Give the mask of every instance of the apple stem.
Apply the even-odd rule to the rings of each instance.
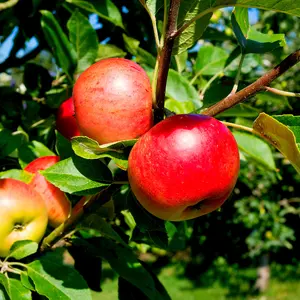
[[[71,214],[67,220],[56,228],[47,236],[43,240],[40,249],[41,252],[45,251],[49,249],[60,240],[66,236],[73,230],[75,226],[81,218],[89,209],[95,202],[99,200],[99,197],[106,199],[110,195],[110,191],[109,187],[95,195],[82,197],[76,204],[72,210]]]
[[[180,4],[180,0],[171,0],[170,3],[167,26],[166,27],[166,32],[165,36],[164,43],[162,50],[158,57],[158,71],[156,85],[156,102],[154,110],[154,115],[155,123],[160,122],[164,117],[164,108],[166,87],[168,74],[175,37],[175,35],[177,28],[177,21],[179,10]]]
[[[279,64],[275,67],[262,76],[253,83],[245,88],[234,94],[230,95],[203,111],[202,114],[212,116],[214,116],[242,102],[252,96],[261,91],[265,91],[270,84],[272,82],[292,67],[300,61],[300,49],[292,53]]]
[[[239,83],[240,80],[242,67],[244,60],[246,54],[242,53],[241,56],[238,68],[236,77],[234,83],[234,85],[230,93],[227,97],[230,97],[228,96],[233,95],[237,92]]]

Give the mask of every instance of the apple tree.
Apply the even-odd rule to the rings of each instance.
[[[287,0],[200,0],[80,1],[76,0],[54,1],[26,1],[10,0],[0,3],[0,41],[4,56],[0,65],[0,216],[0,299],[92,299],[91,290],[100,291],[101,263],[105,260],[119,276],[119,299],[171,299],[148,262],[143,261],[139,254],[147,251],[173,254],[190,246],[191,262],[203,248],[208,249],[206,262],[211,263],[218,253],[209,237],[221,231],[229,253],[263,257],[282,248],[291,250],[297,229],[286,221],[290,214],[298,214],[295,188],[300,181],[300,124],[297,80],[299,76],[294,67],[300,60],[296,34],[299,29],[300,2]],[[231,239],[226,228],[243,230],[244,241]],[[44,221],[34,223],[35,219],[48,213],[48,228]],[[242,254],[234,244],[240,243],[247,248]],[[259,19],[253,22],[253,7]]]

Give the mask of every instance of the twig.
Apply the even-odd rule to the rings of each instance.
[[[169,12],[168,16],[168,20],[165,39],[163,48],[159,56],[158,65],[158,72],[156,90],[156,106],[154,111],[155,123],[157,123],[163,119],[164,115],[164,107],[166,86],[168,73],[171,59],[172,51],[174,44],[174,38],[175,40],[174,34],[176,33],[177,25],[177,20],[180,4],[180,0],[171,0]]]
[[[242,66],[244,61],[245,55],[243,52],[241,55],[241,57],[238,68],[236,77],[235,78],[234,86],[233,86],[232,90],[228,96],[233,95],[237,92],[240,79]]]
[[[233,123],[222,121],[222,123],[228,127],[232,127],[236,129],[246,131],[251,133],[254,134],[261,135],[258,132],[254,131],[254,129],[250,127],[245,126],[234,123]]]
[[[204,99],[204,95],[207,90],[211,85],[213,81],[215,81],[218,77],[226,72],[234,61],[235,61],[236,58],[232,60],[224,69],[217,73],[212,77],[210,79],[206,84],[201,91],[200,95],[200,99],[202,100]],[[192,81],[193,81],[195,77],[194,77],[190,83],[192,83]]]
[[[263,139],[269,143],[269,141],[265,136],[261,134],[257,131],[250,127],[245,126],[234,123],[226,122],[227,121],[222,121],[222,123],[228,127],[232,127],[232,128],[245,131],[255,135]]]
[[[160,45],[161,49],[163,47],[164,39],[165,39],[166,29],[168,17],[167,6],[167,0],[164,0],[164,12],[163,16],[164,14],[163,21],[163,26],[161,38]]]
[[[156,22],[156,18],[149,10],[147,4],[143,1],[139,0],[140,2],[147,12],[151,20],[155,41],[158,53],[160,52],[160,44],[158,31]]]
[[[275,88],[269,87],[265,87],[266,90],[275,94],[283,96],[292,97],[300,97],[300,93],[290,92],[280,90]]]
[[[78,203],[77,202],[73,209],[70,216],[65,222],[60,225],[54,230],[46,237],[45,237],[43,241],[40,249],[42,252],[50,248],[55,244],[62,238],[71,231],[73,230],[73,228],[81,218],[86,210],[88,210],[91,206],[96,201],[101,197],[105,197],[107,195],[105,195],[109,189],[109,187],[108,187],[97,194],[89,197],[82,197]]]
[[[265,74],[253,83],[235,94],[227,97],[210,107],[203,111],[202,114],[212,116],[214,116],[240,103],[250,97],[261,91],[265,90],[267,86],[281,75],[300,61],[300,50],[297,50],[286,58],[281,63]]]

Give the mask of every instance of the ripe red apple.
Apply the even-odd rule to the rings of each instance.
[[[41,195],[46,204],[47,208],[49,221],[49,226],[56,227],[67,219],[70,213],[71,207],[71,203],[63,192],[45,179],[45,177],[39,173],[40,170],[44,170],[50,167],[59,161],[59,156],[46,156],[35,159],[25,167],[25,171],[35,174],[33,178],[29,184]]]
[[[43,200],[39,194],[29,186],[23,182],[13,179],[7,178],[9,179],[0,179],[0,218],[1,222],[0,229],[0,257],[4,257],[8,255],[10,249],[14,242],[22,240],[30,240],[38,242],[42,239],[46,230],[48,219],[46,206]]]
[[[120,140],[132,139],[140,136],[150,129],[152,125],[152,95],[150,81],[145,71],[138,65],[130,60],[119,58],[111,58],[102,60],[94,64],[82,73],[74,85],[73,93],[73,97],[75,108],[75,115],[81,134],[96,140],[101,144],[113,142]]]
[[[56,117],[56,128],[60,134],[62,134],[65,138],[70,139],[75,136],[79,136],[80,134],[77,123],[75,118],[74,105],[72,97],[69,98],[69,99],[65,101],[59,106]]]
[[[129,157],[129,166],[128,170],[129,180],[132,190],[141,205],[152,214],[162,219],[176,221],[191,219],[208,213],[220,207],[229,196],[234,188],[239,173],[239,154],[237,144],[233,136],[226,126],[212,117],[201,115],[176,115],[162,121],[144,134],[134,146]]]

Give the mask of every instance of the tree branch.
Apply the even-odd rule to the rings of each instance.
[[[264,91],[269,84],[280,76],[285,72],[296,64],[300,61],[300,49],[290,55],[279,64],[250,85],[233,95],[230,95],[225,98],[202,112],[201,113],[205,115],[214,116],[238,104],[259,92]]]
[[[164,107],[166,86],[169,67],[171,59],[172,51],[174,44],[174,39],[175,39],[174,35],[177,29],[177,20],[180,4],[180,0],[171,0],[168,18],[168,20],[165,39],[163,48],[159,56],[158,65],[158,71],[156,91],[156,106],[154,112],[155,123],[157,123],[164,118]]]
[[[97,194],[89,197],[82,197],[78,203],[73,208],[70,216],[67,220],[52,231],[49,235],[45,237],[42,243],[40,250],[43,252],[50,248],[67,234],[72,231],[74,227],[85,213],[89,211],[90,207],[101,197],[101,201],[105,204],[110,189],[108,187]]]

